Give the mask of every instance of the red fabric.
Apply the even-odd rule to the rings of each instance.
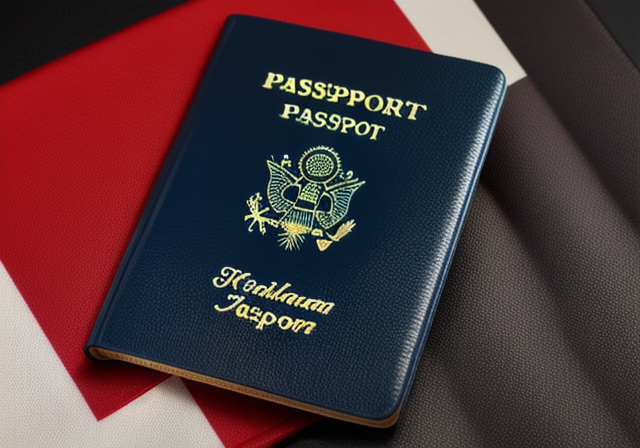
[[[238,448],[249,448],[270,445],[269,441],[274,443],[321,419],[321,417],[284,406],[191,381],[185,381],[187,388],[203,411],[206,417],[215,429],[218,436],[225,446],[234,446]],[[247,427],[251,427],[252,433],[250,437],[247,432]]]
[[[258,1],[224,2],[197,0],[163,13],[51,63],[0,87],[0,257],[51,343],[98,419],[104,418],[161,381],[165,376],[153,371],[117,363],[92,364],[81,352],[166,154],[178,130],[227,15],[234,13],[249,14],[336,31],[426,50],[426,46],[393,1],[279,1],[273,4]],[[206,394],[199,396],[200,387],[189,386],[217,433],[227,434],[217,421],[228,423],[230,408],[214,406]],[[284,422],[289,418],[269,420],[269,414],[288,415],[293,411],[274,405],[254,414],[260,431],[267,430],[257,421]],[[236,445],[254,437],[232,435],[225,443]],[[263,407],[247,400],[245,408]]]

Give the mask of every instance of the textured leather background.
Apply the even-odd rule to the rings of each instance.
[[[281,445],[289,447],[378,446],[532,446],[640,446],[640,232],[640,74],[585,3],[567,0],[553,2],[480,0],[479,5],[529,76],[510,87],[472,206],[408,403],[396,428],[377,432],[326,420]]]

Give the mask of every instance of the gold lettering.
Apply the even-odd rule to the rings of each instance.
[[[297,318],[293,323],[292,329],[294,332],[298,332],[301,328],[301,327],[308,322],[304,320]]]
[[[294,114],[292,115],[297,115],[300,111],[300,107],[294,104],[288,104],[284,103],[284,109],[283,113],[279,115],[280,117],[285,119],[289,119],[289,115]]]
[[[262,312],[260,308],[256,306],[253,306],[250,311],[251,315],[249,318],[249,320],[256,322],[258,322],[260,317],[262,314]]]
[[[357,135],[362,136],[368,134],[370,130],[370,126],[368,122],[364,121],[362,121],[356,126],[355,131]],[[360,129],[363,124],[365,126],[364,130],[362,130]]]
[[[411,101],[407,101],[406,104],[407,107],[411,107],[411,109],[407,118],[411,120],[416,120],[416,115],[418,108],[419,108],[425,111],[427,110],[427,106],[423,104],[419,104]]]
[[[258,286],[253,292],[254,295],[257,295],[261,297],[265,297],[266,296],[273,291],[274,287],[277,286],[277,282],[272,282],[270,286],[267,288],[266,286],[262,285]]]
[[[277,291],[272,295],[267,294],[266,297],[273,300],[277,300],[284,301],[284,299],[281,299],[280,296],[285,290],[292,286],[291,284],[287,283],[284,285]]]
[[[232,284],[233,289],[237,291],[239,282],[247,278],[252,274],[250,273],[243,273],[235,278]]]
[[[312,96],[314,99],[321,100],[326,96],[326,83],[322,82],[315,82],[314,85],[315,92],[312,93]]]
[[[262,87],[267,89],[271,89],[273,84],[280,84],[284,80],[284,76],[282,74],[278,74],[270,72],[269,72],[266,79],[264,85],[263,83]]]
[[[347,129],[350,129],[355,127],[356,121],[353,119],[349,117],[343,117],[342,120],[342,124],[341,133],[347,133]]]
[[[305,331],[303,332],[306,334],[310,334],[313,329],[315,328],[316,324],[315,322],[307,321],[306,321],[302,319],[296,319],[293,324],[291,328],[293,332],[298,332],[305,327],[306,327]]]
[[[284,85],[280,86],[280,90],[283,90],[289,93],[296,93],[296,82],[295,78],[291,77],[288,77]]]
[[[255,288],[252,292],[252,294],[263,297],[263,295],[260,295],[268,288],[264,285],[259,285],[255,287]]]
[[[266,326],[267,326],[271,325],[277,321],[276,315],[268,311],[264,312],[257,326],[255,327],[260,330],[261,330]]]
[[[384,103],[384,101],[381,96],[377,95],[371,95],[367,97],[366,98],[364,102],[367,109],[368,110],[372,112],[376,112],[380,111],[383,107]],[[373,98],[377,101],[377,105],[374,107],[372,107],[371,102]]]
[[[228,296],[228,300],[235,300],[235,302],[231,305],[225,308],[222,308],[217,305],[218,304],[214,305],[214,309],[217,311],[221,312],[225,312],[231,310],[245,300],[245,297],[240,295],[229,294]]]
[[[308,335],[309,334],[310,334],[312,330],[316,327],[316,323],[311,321],[309,321],[306,323],[306,327],[304,333]]]
[[[300,124],[308,125],[311,121],[312,123],[312,114],[310,109],[309,108],[305,108],[303,112],[296,120],[296,121],[302,123]]]
[[[330,302],[322,302],[322,305],[318,306],[317,311],[318,312],[323,314],[326,315],[329,313],[334,306],[334,303]]]
[[[334,304],[329,302],[325,302],[321,300],[315,299],[309,299],[300,306],[300,307],[304,309],[308,309],[312,311],[316,311],[319,313],[327,314],[333,308]]]
[[[364,92],[357,90],[351,90],[349,100],[346,104],[353,107],[356,103],[362,102],[365,98],[365,96]]]
[[[341,86],[334,86],[333,85],[334,89],[332,94],[330,88],[331,84],[330,84],[328,89],[327,90],[327,101],[330,102],[337,102],[341,98],[346,98],[349,94],[349,89],[346,88]]]
[[[341,121],[341,116],[337,114],[332,114],[329,118],[329,122],[333,124],[335,126],[331,127],[327,126],[327,130],[333,131],[337,130],[340,125]]]
[[[278,301],[285,302],[289,305],[296,299],[297,299],[298,295],[294,293],[289,292],[284,294],[278,298]]]
[[[325,127],[327,123],[326,119],[328,115],[327,113],[322,111],[318,111],[315,115],[315,119],[317,120],[317,123],[315,122],[312,123],[314,127],[321,128],[321,127]]]
[[[243,303],[236,308],[236,316],[241,318],[248,319],[249,319],[248,312],[250,308],[248,304]]]
[[[305,78],[298,80],[294,77],[286,77],[281,73],[268,72],[262,87],[268,89],[272,89],[276,86],[280,90],[303,97],[308,97],[333,103],[338,103],[344,98],[347,106],[352,107],[362,103],[368,111],[388,116],[403,118],[403,112],[407,112],[406,118],[410,120],[416,120],[418,111],[428,111],[427,105],[410,101],[406,101],[396,98],[374,94],[368,95],[361,91],[330,83],[320,82]],[[373,124],[367,121],[358,122],[352,118],[340,116],[336,113],[329,114],[323,111],[314,112],[310,108],[306,108],[301,112],[301,108],[294,104],[285,104],[282,112],[279,116],[285,119],[289,119],[293,116],[297,116],[296,121],[305,125],[312,125],[317,128],[325,128],[331,131],[337,131],[339,128],[341,133],[348,133],[351,129],[358,136],[370,135],[370,140],[377,140],[379,133],[386,130],[385,126]]]
[[[308,96],[311,92],[311,88],[312,82],[310,79],[302,79],[299,84],[302,89],[303,90],[298,90],[297,94],[304,97]]]
[[[280,86],[280,90],[284,90],[285,92],[292,93],[296,93],[296,78],[289,77],[286,82],[282,85]]]
[[[371,134],[370,140],[377,140],[378,130],[379,132],[380,130],[384,132],[387,129],[383,126],[375,124],[371,124],[371,126],[373,129],[372,136]]]
[[[278,324],[281,329],[284,330],[288,330],[293,324],[293,320],[288,316],[281,316],[278,320]]]
[[[403,105],[403,101],[399,99],[395,99],[390,97],[387,97],[387,105],[383,111],[382,110],[382,114],[389,115],[391,115],[391,111],[393,111],[396,116],[402,118],[402,116],[400,113],[400,109]]]
[[[214,277],[212,282],[216,288],[229,288],[259,297],[284,303],[289,306],[299,307],[303,309],[326,314],[334,307],[333,303],[306,297],[293,292],[288,291],[292,284],[286,283],[279,287],[277,282],[273,281],[268,285],[258,284],[257,281],[251,278],[252,273],[246,272],[228,266],[221,269],[219,277]],[[245,295],[229,294],[227,299],[234,302],[225,308],[218,305],[213,305],[216,311],[223,312],[236,308],[236,312],[239,317],[249,318],[249,308],[239,306],[245,299]],[[250,310],[253,321],[262,315],[259,307],[252,307]],[[262,325],[269,325],[270,318],[266,318]]]
[[[242,289],[244,292],[249,293],[250,293],[253,288],[257,285],[257,283],[254,279],[250,279],[246,281]]]
[[[235,276],[237,274],[241,272],[239,269],[235,269],[231,267],[223,267],[220,272],[221,277],[213,277],[213,285],[218,288],[223,288],[228,286],[231,282]]]

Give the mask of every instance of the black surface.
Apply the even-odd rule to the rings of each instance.
[[[185,2],[185,0],[153,0],[67,1],[9,1],[0,3],[0,85],[40,66],[153,15]]]
[[[634,62],[636,66],[640,68],[640,1],[636,0],[587,0],[589,4],[607,27],[612,34]]]

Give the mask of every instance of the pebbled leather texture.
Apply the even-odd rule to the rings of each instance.
[[[100,347],[213,377],[328,410],[373,421],[385,420],[395,414],[407,393],[433,315],[460,229],[488,144],[505,91],[504,75],[496,68],[372,41],[250,17],[235,16],[229,20],[182,130],[175,143],[86,347]],[[280,161],[285,154],[295,162],[306,150],[321,145],[336,149],[343,167],[365,182],[353,195],[346,215],[358,224],[346,237],[320,252],[309,237],[299,250],[287,251],[280,247],[274,233],[247,232],[247,199],[256,192],[264,194],[269,178],[267,160]],[[218,312],[214,307],[228,306],[227,294],[239,291],[216,289],[211,282],[225,266],[241,270],[262,285],[290,283],[291,292],[336,304],[327,315],[245,294],[247,303],[280,316],[316,321],[317,325],[310,334],[282,331],[273,325],[262,329],[230,312]],[[414,121],[261,87],[269,72],[332,83],[373,94],[426,104],[429,108]],[[385,129],[375,141],[352,133],[334,132],[280,118],[285,102],[384,125]]]

